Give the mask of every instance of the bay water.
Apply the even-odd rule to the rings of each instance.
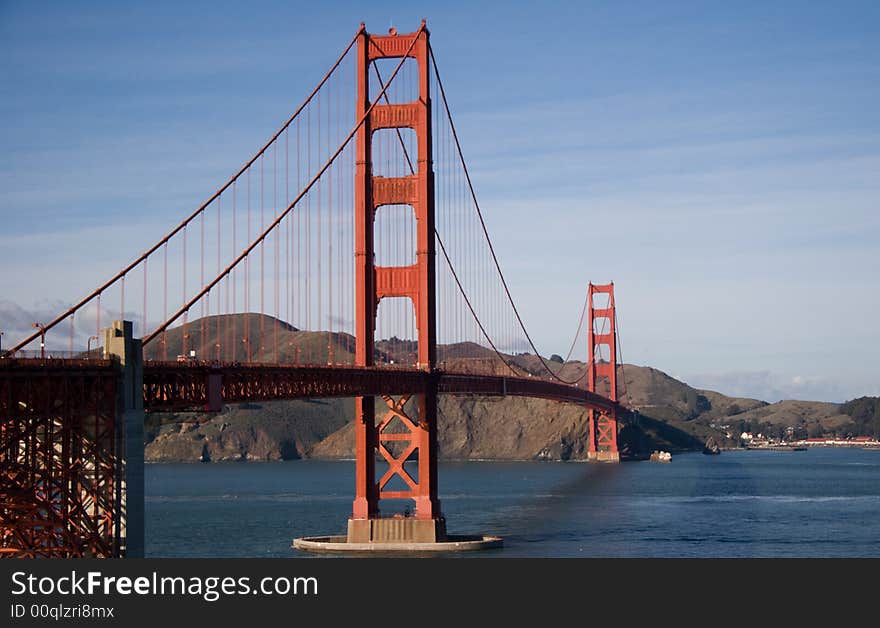
[[[444,462],[439,470],[441,504],[450,534],[490,534],[504,536],[503,549],[461,555],[472,557],[880,557],[880,452],[853,448],[818,448],[805,451],[728,451],[714,457],[696,453],[673,456],[672,463],[631,462],[614,465],[567,462]],[[298,460],[289,462],[182,464],[149,464],[146,470],[146,553],[148,557],[309,557],[290,547],[293,537],[344,534],[355,488],[353,461]]]

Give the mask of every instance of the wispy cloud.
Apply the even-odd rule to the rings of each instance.
[[[45,335],[46,348],[50,350],[68,351],[72,345],[74,351],[85,350],[89,344],[88,339],[94,336],[100,336],[101,328],[107,328],[111,321],[124,318],[120,311],[111,307],[100,306],[100,312],[96,302],[92,302],[77,312],[75,316],[61,322]],[[3,333],[3,343],[4,350],[12,347],[37,331],[33,324],[47,325],[58,316],[64,313],[69,307],[62,302],[55,300],[44,300],[36,303],[31,307],[25,307],[8,300],[0,300],[0,329]],[[142,316],[126,311],[125,319],[135,322],[136,332],[140,332]],[[39,347],[39,338],[24,348],[32,350]],[[91,346],[97,346],[93,340]]]
[[[772,402],[788,399],[840,402],[867,394],[880,393],[880,390],[865,389],[862,382],[849,382],[841,379],[824,376],[799,374],[788,376],[765,370],[759,371],[741,371],[721,373],[703,373],[691,375],[687,379],[687,383],[697,388],[713,390],[730,396],[754,398]]]

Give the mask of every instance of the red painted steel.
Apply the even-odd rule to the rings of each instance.
[[[164,322],[143,338],[144,345],[161,336],[162,354],[167,360],[166,329],[183,317],[182,354],[197,346],[199,357],[210,354],[204,345],[205,301],[201,301],[202,330],[193,345],[187,332],[190,312],[216,285],[227,278],[226,314],[236,302],[235,272],[264,241],[331,166],[351,139],[355,138],[355,354],[353,366],[256,365],[220,362],[220,328],[217,324],[216,361],[146,362],[144,366],[144,400],[147,411],[188,410],[218,411],[228,402],[325,397],[356,397],[356,489],[352,513],[355,520],[378,517],[380,499],[413,499],[417,519],[442,519],[437,490],[437,395],[528,396],[581,404],[589,408],[591,456],[617,455],[617,423],[629,415],[617,402],[617,350],[613,285],[590,285],[588,297],[590,315],[588,389],[580,389],[548,372],[556,381],[534,377],[493,376],[437,370],[434,165],[432,144],[429,35],[424,22],[415,33],[375,36],[362,28],[305,102],[259,152],[211,198],[148,251],[60,317],[14,347],[21,348],[45,332],[70,316],[72,335],[73,314],[94,299],[97,303],[96,328],[100,331],[102,293],[120,281],[120,308],[125,312],[125,276],[143,261],[143,319],[147,318],[147,262],[154,253],[165,261],[161,267]],[[116,556],[124,544],[120,511],[122,490],[121,431],[117,418],[118,364],[108,361],[5,359],[0,365],[0,556]],[[273,196],[274,217],[267,227],[264,217],[264,154],[313,98],[355,43],[357,48],[357,124],[333,153],[327,131],[328,158],[292,201],[286,193],[282,212]],[[389,368],[374,365],[376,318],[382,298],[409,298],[415,315],[414,366]],[[376,210],[383,205],[409,205],[415,218],[415,263],[399,266],[375,266]],[[250,212],[250,167],[260,158],[260,234],[252,240],[248,213],[248,245],[242,252],[236,248],[236,181],[246,173]],[[408,176],[373,176],[373,133],[381,129],[396,130],[410,172]],[[183,256],[182,307],[168,317],[168,243],[181,233]],[[200,291],[187,301],[186,276],[187,228],[200,214]],[[417,65],[418,94],[413,102],[391,103],[386,92],[406,60]],[[205,210],[216,199],[217,203],[217,277],[205,283]],[[221,270],[220,195],[232,188],[232,261]],[[462,168],[494,263],[516,319],[534,350],[500,270],[462,157]],[[251,360],[250,314],[244,319],[246,346],[239,345],[234,318],[225,321],[224,341],[232,350],[232,361],[240,350]],[[390,58],[402,60],[371,102],[369,72],[380,73],[375,61]],[[506,363],[477,316],[450,262],[451,272],[479,328],[500,359]],[[260,314],[265,314],[265,248],[260,249]],[[399,130],[412,129],[417,141],[415,166]],[[388,470],[376,481],[376,455],[388,462]],[[608,293],[608,307],[593,307],[593,295]],[[609,398],[596,393],[597,380],[609,380]],[[595,330],[595,320],[607,317],[610,333]],[[595,360],[599,348],[608,346],[610,362]],[[383,415],[377,425],[376,396],[384,400]],[[245,309],[249,310],[249,273],[245,271]],[[458,139],[447,108],[451,132],[459,156]],[[264,343],[264,318],[260,317],[260,343]],[[414,474],[405,467],[408,460],[418,466]],[[330,327],[327,355],[333,356]],[[222,314],[219,289],[216,314]],[[318,100],[318,136],[322,137]],[[278,286],[274,314],[278,318]],[[273,147],[273,178],[277,155]]]
[[[368,54],[369,46],[369,36],[362,26],[357,38],[357,56],[358,90],[356,108],[356,118],[364,120],[356,135],[354,202],[355,220],[355,266],[356,316],[355,331],[356,341],[355,364],[362,367],[373,366],[376,306],[375,301],[374,246],[372,190],[371,179],[371,120],[367,113],[370,107],[368,74],[370,63]],[[375,481],[375,451],[377,447],[377,434],[375,428],[375,410],[374,399],[370,396],[357,396],[355,400],[355,442],[356,456],[355,499],[353,505],[353,517],[360,519],[370,518],[378,514],[378,487]]]
[[[198,410],[219,411],[224,403],[286,399],[396,395],[414,395],[435,385],[438,394],[494,396],[523,396],[578,404],[606,413],[615,413],[620,419],[627,410],[602,395],[546,379],[425,370],[409,368],[279,365],[254,365],[162,362],[145,362],[143,371],[145,408],[149,411]]]
[[[118,370],[111,361],[19,359],[0,359],[0,557],[112,557],[120,554],[123,537],[119,512],[122,461],[117,452],[122,435],[117,425],[117,402]]]
[[[588,303],[589,318],[588,337],[588,370],[587,385],[589,391],[595,393],[598,379],[603,378],[607,380],[609,388],[609,399],[616,405],[609,409],[589,409],[589,435],[588,456],[592,458],[613,456],[618,456],[618,429],[617,360],[616,323],[614,293],[614,283],[602,285],[589,284]],[[607,308],[595,308],[594,298],[596,294],[608,294]],[[608,362],[603,359],[603,347],[607,348],[609,356]],[[600,324],[600,330],[596,329],[597,321],[608,321]]]
[[[406,297],[412,301],[416,319],[418,369],[430,372],[436,367],[436,331],[434,229],[434,205],[430,100],[428,66],[428,33],[424,21],[416,33],[400,35],[393,31],[388,36],[376,36],[363,31],[358,35],[358,90],[356,116],[367,117],[356,136],[355,206],[356,302],[356,367],[373,367],[374,340],[378,305],[383,298]],[[409,416],[406,406],[412,392],[396,400],[386,397],[387,411],[379,425],[375,424],[375,400],[373,396],[357,396],[356,401],[356,491],[352,515],[356,519],[375,517],[379,512],[378,503],[381,498],[412,498],[415,505],[415,517],[422,519],[441,518],[436,479],[436,439],[437,387],[435,378],[422,379],[414,393],[419,419]],[[410,205],[415,213],[417,229],[415,265],[400,267],[375,267],[374,235],[376,210],[383,205]],[[379,59],[413,57],[418,65],[419,95],[417,102],[372,104],[369,91],[371,63]],[[414,128],[418,145],[417,169],[413,175],[404,177],[381,177],[372,175],[372,144],[374,130]],[[406,434],[408,445],[398,457],[385,444],[390,440],[400,440],[401,436],[387,434],[385,429],[392,425]],[[377,450],[389,464],[389,470],[376,483],[374,462]],[[404,468],[403,462],[417,456],[418,474],[413,479]],[[408,488],[396,491],[382,490],[397,475]]]

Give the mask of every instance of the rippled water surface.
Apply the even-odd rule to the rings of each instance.
[[[537,462],[469,462],[440,464],[440,495],[450,534],[492,533],[505,537],[505,548],[480,555],[545,557],[824,557],[880,557],[880,452],[857,449],[817,449],[803,452],[724,452],[721,456],[676,455],[670,464],[638,462],[615,465]],[[293,537],[343,533],[352,504],[354,462],[295,461],[274,463],[152,464],[146,470],[146,544],[148,557],[300,557],[290,546]]]

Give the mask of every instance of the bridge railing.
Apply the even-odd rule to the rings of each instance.
[[[26,364],[38,364],[60,366],[75,366],[95,365],[104,366],[112,363],[114,358],[105,358],[103,350],[94,351],[90,354],[83,351],[57,351],[53,350],[37,351],[21,349],[14,351],[0,355],[0,365],[8,365],[17,363]]]
[[[35,359],[48,360],[75,360],[92,362],[97,361],[104,361],[105,359],[102,348],[91,352],[81,351],[64,351],[45,349],[47,350],[20,350],[14,351],[0,355],[0,360],[5,360],[26,359],[31,360]]]

